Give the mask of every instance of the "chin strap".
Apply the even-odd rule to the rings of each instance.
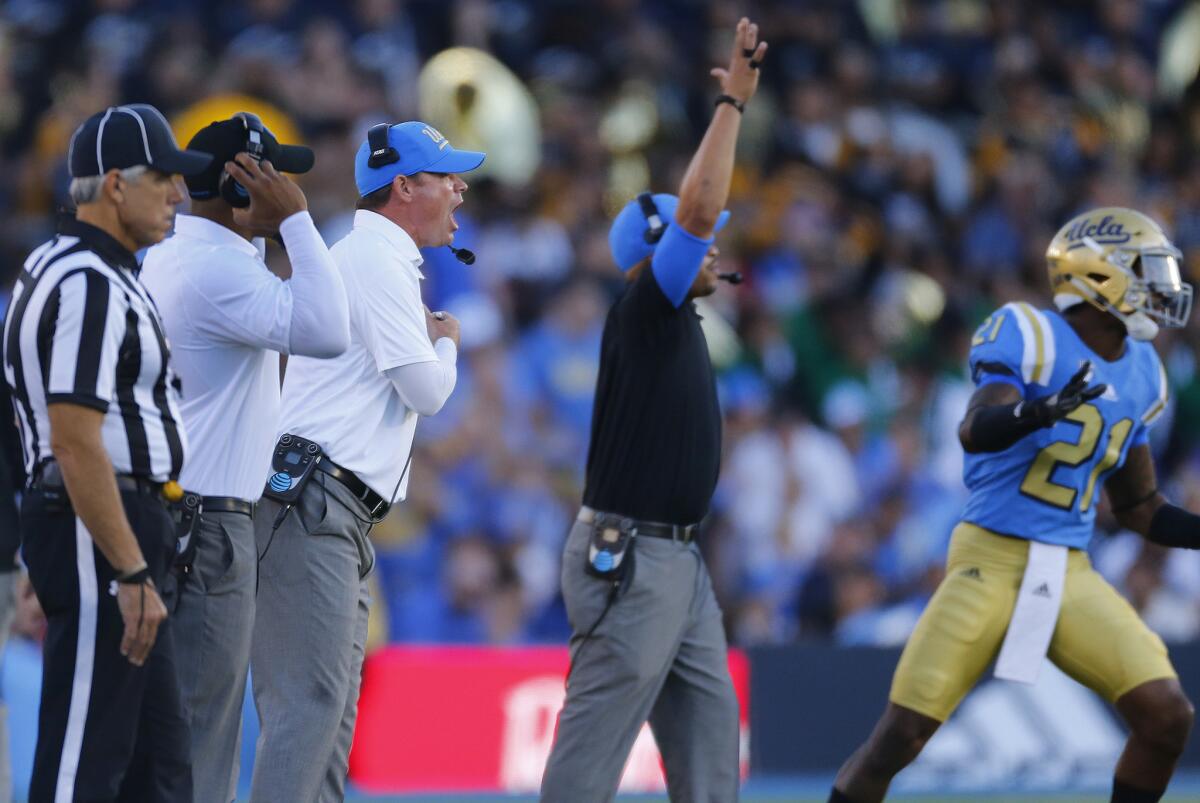
[[[1123,313],[1076,277],[1071,277],[1068,281],[1085,298],[1122,321],[1125,326],[1130,337],[1139,341],[1152,341],[1160,331],[1159,325],[1145,313],[1140,311],[1129,314]]]

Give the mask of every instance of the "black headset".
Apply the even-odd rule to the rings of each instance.
[[[257,162],[262,162],[265,150],[264,134],[268,131],[257,115],[247,112],[239,112],[234,116],[243,122],[245,133],[245,144],[243,150]],[[245,188],[232,177],[226,170],[222,170],[218,183],[219,196],[234,208],[244,208],[250,205],[249,195]]]
[[[387,123],[380,123],[371,127],[368,132],[368,145],[370,152],[367,164],[372,169],[395,163],[401,159],[397,150],[389,144],[388,133],[391,126]]]
[[[638,195],[636,200],[649,226],[642,236],[647,244],[654,245],[660,241],[667,228],[663,221],[651,194],[647,191]]]
[[[388,136],[391,126],[388,122],[373,125],[368,131],[367,137],[369,152],[367,167],[374,169],[398,162],[401,158],[399,152],[390,144]],[[476,258],[473,252],[464,248],[456,248],[452,245],[447,245],[457,259],[467,265],[473,264]]]
[[[643,192],[638,195],[636,199],[642,212],[648,223],[648,227],[643,235],[644,241],[650,245],[656,245],[662,238],[666,231],[667,227],[663,220],[651,193]],[[740,284],[744,279],[740,272],[735,271],[716,274],[719,279],[733,285]]]

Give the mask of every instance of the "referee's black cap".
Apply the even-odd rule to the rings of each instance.
[[[218,196],[220,178],[226,162],[231,161],[237,154],[247,150],[248,126],[238,114],[230,119],[212,122],[196,133],[188,143],[188,149],[213,155],[213,161],[202,171],[185,177],[190,196],[195,199],[208,199]],[[313,166],[315,161],[314,151],[305,146],[280,144],[272,132],[263,125],[261,135],[262,159],[270,162],[277,171],[295,174],[308,172]]]
[[[131,104],[111,107],[88,118],[72,135],[68,160],[71,177],[84,177],[102,175],[109,170],[145,165],[165,173],[188,176],[204,170],[212,160],[211,154],[179,149],[168,121],[156,108],[148,104]]]

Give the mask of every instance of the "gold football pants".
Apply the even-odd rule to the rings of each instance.
[[[1027,560],[1028,540],[998,535],[963,521],[953,531],[945,577],[921,617],[901,656],[888,698],[894,703],[940,721],[946,720],[997,655],[1012,615]],[[1162,640],[1144,624],[1130,604],[1093,569],[1085,551],[1070,549],[1061,608],[1047,656],[1068,675],[1112,702],[1136,687],[1151,680],[1176,677]]]

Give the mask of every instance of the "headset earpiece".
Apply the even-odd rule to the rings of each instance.
[[[368,132],[368,145],[370,152],[367,164],[369,168],[376,168],[395,163],[401,159],[397,150],[391,146],[388,140],[388,133],[391,126],[387,123],[381,123],[371,127]]]
[[[257,162],[261,162],[265,152],[264,134],[266,129],[260,118],[255,113],[241,112],[234,116],[242,121],[245,132],[244,152]],[[219,196],[234,208],[244,208],[250,206],[250,199],[246,190],[227,171],[223,170],[218,182]]]
[[[663,221],[651,194],[647,191],[637,195],[637,201],[641,210],[647,221],[648,227],[643,236],[645,243],[652,245],[658,244],[667,228]]]

